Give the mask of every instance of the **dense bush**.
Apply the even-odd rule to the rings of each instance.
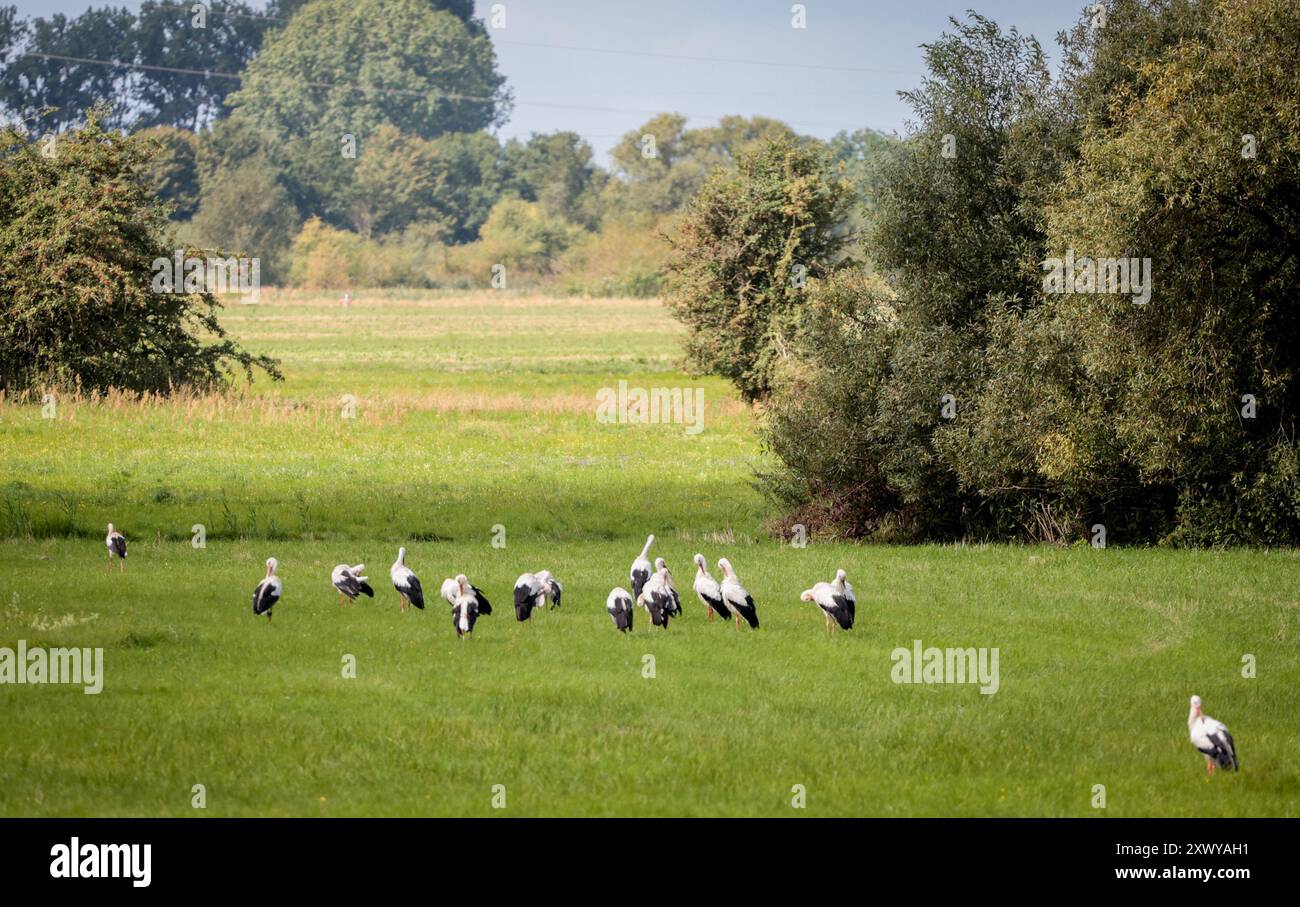
[[[853,189],[834,173],[825,153],[816,146],[782,138],[751,146],[740,154],[735,169],[717,169],[687,207],[671,240],[673,252],[667,266],[666,302],[691,331],[686,342],[687,359],[701,371],[721,375],[732,381],[747,400],[758,400],[769,394],[773,370],[792,340],[807,279],[822,276],[840,263],[838,254],[848,238],[836,230],[848,213]]]
[[[34,141],[13,126],[0,132],[0,386],[8,393],[43,386],[73,387],[97,393],[113,388],[163,394],[184,386],[210,387],[240,368],[250,377],[255,366],[279,377],[274,360],[252,356],[226,337],[217,318],[220,305],[210,293],[154,293],[152,262],[174,257],[175,249],[167,234],[166,207],[154,198],[146,173],[156,146],[148,140],[102,131],[94,114],[86,127],[61,134],[53,145]]]

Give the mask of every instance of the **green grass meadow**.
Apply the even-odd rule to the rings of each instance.
[[[104,692],[86,696],[79,686],[0,685],[0,816],[700,815],[1298,816],[1300,553],[980,546],[889,547],[819,542],[796,549],[762,531],[773,512],[751,483],[764,462],[753,415],[721,381],[680,372],[681,330],[655,301],[359,293],[346,310],[336,298],[267,291],[258,306],[230,305],[223,323],[251,349],[282,358],[285,383],[258,382],[235,395],[154,402],[57,400],[0,403],[0,645],[103,647]],[[688,615],[665,631],[616,633],[603,608],[650,531],[683,592]],[[704,387],[705,429],[598,422],[595,394],[624,380],[632,387]],[[923,645],[999,648],[999,688],[892,683],[892,650]],[[730,558],[758,604],[761,631],[708,622],[690,590],[694,552]],[[1237,737],[1243,771],[1208,778],[1186,736],[1187,698],[1196,692]],[[821,613],[798,594],[845,567],[860,599],[857,628],[825,638]],[[437,587],[464,571],[495,603],[470,641],[458,641]],[[564,607],[518,625],[509,598],[516,575],[544,567],[565,583]],[[401,614],[387,571],[400,544],[425,587],[428,609]],[[250,596],[267,556],[277,556],[286,592],[270,625],[250,613]],[[341,610],[328,574],[339,562],[365,562],[377,595]],[[132,540],[125,572],[107,566],[102,535],[110,520]],[[207,809],[192,808],[193,785],[205,785]],[[1106,808],[1094,809],[1094,785],[1105,785]],[[806,792],[806,809],[791,806],[796,784]],[[1243,656],[1253,656],[1257,676],[1243,677]],[[191,544],[200,523],[207,547]]]

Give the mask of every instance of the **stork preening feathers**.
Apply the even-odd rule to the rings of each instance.
[[[718,561],[719,568],[723,575],[720,585],[723,601],[734,613],[736,630],[738,628],[742,616],[752,629],[759,629],[759,622],[753,598],[740,582],[728,559],[723,558]]]
[[[653,572],[651,563],[648,559],[648,553],[655,539],[655,535],[649,535],[639,556],[633,561],[630,572],[630,578],[632,585],[632,594],[634,598],[639,598],[643,588]]]
[[[332,585],[340,592],[340,608],[345,604],[345,598],[348,604],[353,603],[358,596],[362,594],[374,598],[374,589],[367,583],[368,577],[362,575],[364,570],[364,564],[359,564],[352,566],[345,564],[339,564],[333,570],[331,576]]]
[[[274,574],[279,562],[272,556],[266,562],[266,575],[255,587],[252,598],[252,609],[255,616],[266,614],[269,625],[272,615],[271,610],[281,597],[282,591],[281,579]]]
[[[672,584],[671,575],[660,558],[657,563],[656,571],[646,580],[635,603],[645,608],[649,614],[652,625],[666,629],[670,618],[680,613],[680,600]]]
[[[697,573],[693,587],[698,597],[706,606],[709,620],[713,621],[715,612],[725,620],[730,619],[732,615],[723,600],[719,583],[711,576],[707,568],[706,560],[702,554],[698,553],[694,557],[694,562],[697,566]]]
[[[442,586],[442,595],[452,603],[451,613],[453,624],[459,638],[463,639],[470,635],[479,616],[492,614],[490,603],[478,588],[472,585],[463,573],[452,579],[445,580]]]
[[[453,578],[445,579],[441,585],[440,592],[443,598],[451,604],[454,611],[461,595],[468,594],[474,598],[477,612],[482,615],[490,615],[492,611],[490,603],[482,591],[468,581],[464,574],[460,574]]]
[[[117,531],[112,523],[108,523],[105,542],[108,550],[108,564],[111,569],[113,556],[119,557],[120,572],[124,572],[124,561],[127,556],[127,543],[123,534]]]
[[[404,563],[407,550],[402,546],[390,570],[391,580],[400,597],[400,610],[405,612],[408,603],[423,611],[424,603],[422,588],[418,578]]]
[[[524,573],[518,577],[514,586],[514,598],[516,617],[519,622],[530,621],[534,608],[541,606],[545,599],[546,593],[542,581],[535,575],[531,573]]]
[[[855,621],[856,602],[851,585],[848,582],[846,572],[842,569],[838,569],[833,583],[819,582],[801,594],[801,601],[816,603],[824,613],[826,635],[830,635],[832,618],[839,627],[845,630],[851,630]]]
[[[1239,766],[1234,741],[1225,724],[1203,713],[1201,697],[1193,695],[1190,700],[1190,710],[1188,720],[1190,742],[1205,756],[1207,775],[1212,775],[1216,762],[1220,768],[1238,770]]]
[[[621,632],[628,632],[632,630],[634,609],[632,596],[623,587],[617,587],[610,592],[606,603],[606,608],[616,628]]]
[[[547,569],[534,573],[535,578],[542,586],[543,597],[551,609],[561,607],[562,587],[558,580]]]

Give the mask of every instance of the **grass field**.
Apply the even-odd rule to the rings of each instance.
[[[253,350],[282,357],[286,382],[258,382],[242,396],[142,403],[61,399],[49,419],[38,404],[0,403],[0,646],[103,646],[106,678],[100,696],[72,686],[0,686],[0,815],[1300,815],[1296,709],[1300,612],[1297,552],[1219,552],[994,546],[874,547],[821,542],[797,549],[763,534],[767,505],[749,483],[762,460],[753,417],[720,382],[679,373],[680,331],[653,301],[362,295],[345,311],[335,299],[266,294],[262,305],[231,307],[224,323]],[[693,552],[731,559],[757,601],[764,628],[755,633],[710,623],[688,593],[687,617],[667,630],[617,635],[602,606],[650,531],[688,592]],[[594,417],[596,392],[624,380],[634,387],[704,387],[705,427],[604,424]],[[892,650],[923,645],[999,648],[999,690],[891,682]],[[1208,779],[1186,736],[1187,698],[1194,692],[1236,735],[1244,770]],[[844,566],[859,592],[859,627],[826,640],[819,612],[797,595]],[[469,642],[458,642],[436,586],[462,570],[499,606]],[[515,575],[547,566],[566,584],[563,609],[516,624],[508,598]],[[401,614],[386,571],[401,543],[430,595],[427,611]],[[378,596],[341,611],[328,574],[340,562],[366,562]],[[248,595],[274,554],[286,587],[271,626],[251,616]],[[133,540],[125,574],[105,568],[103,525],[112,520]],[[192,785],[206,786],[207,809],[192,808]],[[494,785],[505,785],[506,809],[493,809]],[[806,809],[791,808],[794,785],[806,790]],[[1097,784],[1106,785],[1106,809],[1091,806]],[[1242,677],[1245,654],[1254,656],[1258,676]],[[206,548],[191,545],[195,524],[204,525]],[[355,658],[356,678],[343,677],[344,656]]]

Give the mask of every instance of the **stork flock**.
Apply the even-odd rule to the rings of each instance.
[[[624,587],[615,587],[606,598],[606,610],[618,632],[631,632],[635,607],[646,610],[652,626],[667,630],[670,619],[684,617],[681,599],[664,558],[648,559],[656,537],[651,533],[630,568],[631,594]],[[718,560],[721,582],[711,575],[704,555],[697,553],[693,559],[697,569],[692,589],[706,609],[708,620],[732,618],[738,631],[742,619],[754,631],[760,627],[755,603],[726,557]],[[1217,767],[1237,771],[1240,766],[1234,740],[1225,723],[1204,714],[1201,696],[1192,695],[1187,723],[1190,741],[1205,758],[1208,777]],[[845,570],[839,568],[832,582],[819,582],[801,594],[800,601],[817,605],[823,613],[827,636],[835,626],[850,631],[855,621],[856,600]],[[453,626],[459,638],[469,638],[479,617],[493,613],[487,596],[463,574],[443,580],[439,593],[450,604]],[[516,620],[529,624],[536,609],[561,607],[563,587],[548,569],[520,575],[513,586]],[[401,546],[389,573],[403,612],[412,607],[423,610],[425,605],[420,579],[405,563],[407,549]],[[340,594],[340,607],[354,603],[359,596],[375,597],[363,564],[338,564],[331,573],[331,584]],[[252,607],[254,616],[266,615],[269,625],[273,608],[283,594],[283,585],[276,573],[278,562],[273,556],[265,561],[266,573],[253,590]],[[106,540],[110,570],[115,557],[122,573],[127,555],[127,538],[109,522]]]

